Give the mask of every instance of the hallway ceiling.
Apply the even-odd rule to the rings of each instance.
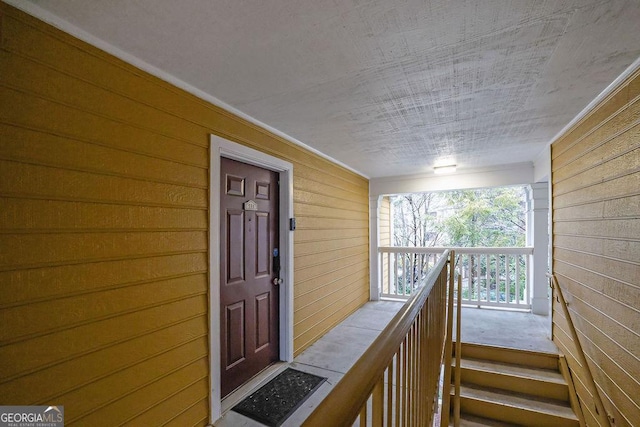
[[[225,103],[368,176],[377,177],[430,172],[436,162],[452,162],[464,169],[533,161],[561,129],[640,56],[640,2],[636,0],[569,0],[547,1],[497,0],[142,0],[30,0],[38,6],[98,38],[219,99]]]

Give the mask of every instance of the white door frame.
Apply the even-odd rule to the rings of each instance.
[[[280,220],[279,247],[281,259],[281,277],[284,281],[280,288],[280,345],[279,356],[282,361],[293,362],[293,234],[289,226],[289,219],[293,217],[293,164],[267,154],[233,142],[215,135],[210,135],[210,157],[209,244],[209,325],[210,369],[210,424],[221,417],[221,402],[220,383],[221,379],[220,364],[220,242],[219,230],[220,218],[220,166],[222,157],[240,161],[280,173],[280,193],[279,206]]]

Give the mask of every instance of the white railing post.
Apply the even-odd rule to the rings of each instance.
[[[547,315],[549,310],[548,293],[548,282],[546,276],[548,272],[548,254],[547,250],[549,242],[548,226],[549,218],[549,205],[548,182],[531,184],[527,192],[528,198],[528,204],[530,208],[528,217],[530,220],[527,225],[527,245],[535,248],[528,270],[532,311],[534,314]],[[525,299],[529,300],[529,295]]]

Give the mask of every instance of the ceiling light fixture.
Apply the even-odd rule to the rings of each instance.
[[[437,174],[443,174],[454,173],[456,170],[456,166],[455,164],[453,165],[439,166],[435,166],[434,169],[434,173]]]

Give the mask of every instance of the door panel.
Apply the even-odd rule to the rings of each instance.
[[[241,362],[245,359],[245,337],[244,339],[245,332],[244,323],[245,319],[244,300],[233,304],[226,306],[226,315],[228,327],[227,340],[227,366],[231,367]]]
[[[256,323],[255,327],[256,335],[256,346],[258,350],[269,344],[269,333],[270,305],[270,295],[266,293],[256,297]]]
[[[255,277],[258,278],[263,277],[270,274],[269,262],[271,259],[271,246],[269,240],[269,213],[256,212],[256,260]]]
[[[224,158],[221,161],[221,216],[222,220],[220,225],[221,279],[220,295],[221,299],[221,393],[223,397],[279,358],[279,288],[272,282],[278,272],[273,272],[273,254],[277,252],[279,239],[278,218],[278,173]]]
[[[227,258],[227,285],[236,282],[240,282],[244,280],[244,219],[244,212],[236,210],[229,210],[227,213],[227,250],[229,255]]]

